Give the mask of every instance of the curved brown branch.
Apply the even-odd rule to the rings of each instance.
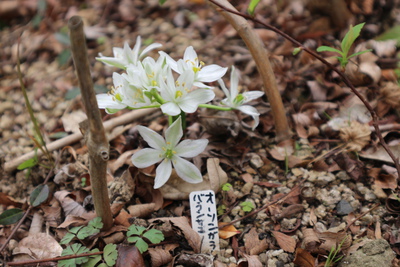
[[[377,114],[369,103],[357,90],[345,74],[333,65],[319,55],[315,52],[309,49],[293,38],[275,27],[271,25],[254,18],[250,16],[239,12],[231,8],[227,8],[226,6],[219,4],[217,0],[208,0],[220,8],[227,12],[234,14],[243,18],[248,19],[265,27],[266,28],[279,34],[297,46],[317,59],[323,63],[335,72],[341,77],[343,81],[362,102],[371,114],[373,127],[374,127],[380,143],[385,150],[393,161],[400,178],[400,165],[398,160],[393,153],[389,147],[384,139],[381,131],[379,127],[378,118]]]
[[[268,53],[259,36],[255,32],[245,19],[240,16],[232,15],[236,13],[224,12],[229,10],[224,7],[228,7],[233,10],[235,8],[226,0],[213,0],[211,6],[217,10],[233,26],[245,43],[253,57],[264,84],[264,89],[271,106],[271,113],[273,117],[276,134],[276,140],[281,141],[290,138],[292,134],[289,127],[281,96],[277,87],[275,76],[270,62]],[[217,7],[223,7],[222,10]]]

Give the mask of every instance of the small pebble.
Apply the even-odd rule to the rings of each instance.
[[[347,215],[353,211],[354,211],[352,207],[348,201],[341,199],[343,200],[340,200],[336,207],[337,214],[340,215]]]
[[[261,168],[264,164],[264,163],[259,155],[255,153],[249,153],[249,154],[251,157],[250,162],[250,166],[256,169],[257,169]]]

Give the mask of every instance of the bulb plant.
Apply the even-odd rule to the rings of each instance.
[[[154,43],[141,51],[141,39],[139,35],[132,50],[126,42],[123,48],[113,48],[113,58],[101,55],[96,59],[108,65],[121,69],[123,73],[113,72],[113,88],[106,94],[97,95],[98,106],[110,114],[126,108],[131,109],[160,108],[163,113],[169,117],[169,127],[165,133],[165,138],[147,127],[138,126],[139,133],[151,148],[145,148],[135,153],[132,157],[132,163],[139,168],[145,168],[161,161],[156,170],[154,188],[159,188],[167,182],[174,167],[178,176],[185,181],[191,183],[198,183],[202,181],[202,175],[196,166],[185,159],[194,157],[203,152],[208,143],[208,139],[192,140],[181,140],[186,123],[186,114],[196,112],[199,107],[208,108],[225,111],[238,110],[252,117],[254,122],[252,127],[253,131],[259,123],[260,114],[249,102],[263,96],[263,91],[239,92],[239,72],[232,65],[230,79],[230,88],[228,89],[222,79],[228,69],[215,64],[207,65],[200,60],[196,52],[192,46],[187,47],[182,59],[175,60],[163,51],[159,51],[157,59],[145,55],[152,50],[160,48],[162,44]],[[210,82],[217,82],[226,96],[218,105],[210,103],[216,97]]]

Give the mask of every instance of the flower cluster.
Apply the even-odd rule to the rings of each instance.
[[[113,88],[106,94],[97,94],[98,107],[111,114],[123,109],[138,109],[154,107],[161,108],[162,112],[169,116],[176,116],[180,114],[193,113],[201,106],[223,110],[231,110],[236,109],[253,117],[255,122],[253,129],[258,125],[260,113],[253,107],[245,104],[264,95],[261,91],[244,92],[240,94],[238,90],[239,76],[238,72],[232,67],[230,87],[229,91],[221,78],[225,75],[228,69],[214,64],[206,65],[199,58],[192,46],[187,47],[182,59],[176,61],[164,52],[160,50],[158,60],[151,57],[144,57],[147,53],[163,45],[156,43],[150,45],[141,52],[141,39],[139,35],[132,50],[126,42],[123,48],[113,48],[114,57],[106,57],[101,54],[97,59],[107,65],[123,69],[123,74],[113,72]],[[188,182],[192,183],[201,182],[202,178],[199,170],[191,163],[180,157],[194,157],[203,151],[208,144],[208,140],[185,140],[178,144],[183,134],[181,117],[177,118],[170,126],[166,132],[166,140],[152,130],[142,126],[138,126],[138,131],[151,148],[144,149],[136,153],[132,158],[133,164],[140,168],[147,167],[162,160],[156,171],[155,188],[161,187],[169,178],[173,165],[179,177]],[[217,81],[227,97],[221,101],[222,106],[218,106],[207,104],[214,99],[215,95],[211,86],[204,84]],[[174,78],[173,70],[178,77]]]

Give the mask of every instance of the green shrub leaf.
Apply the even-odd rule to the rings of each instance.
[[[105,261],[108,266],[114,266],[116,263],[118,256],[117,245],[113,244],[108,244],[104,247],[103,256]]]
[[[15,208],[4,211],[0,216],[0,225],[8,225],[13,224],[17,222],[23,217],[24,213],[24,211],[20,209],[16,208]]]
[[[43,183],[35,188],[31,194],[30,198],[30,202],[33,207],[37,207],[38,206],[42,203],[46,201],[49,195],[49,187]]]
[[[156,244],[157,244],[164,240],[164,236],[162,232],[159,230],[155,229],[151,229],[147,231],[143,234],[143,237],[147,238],[151,243]]]

